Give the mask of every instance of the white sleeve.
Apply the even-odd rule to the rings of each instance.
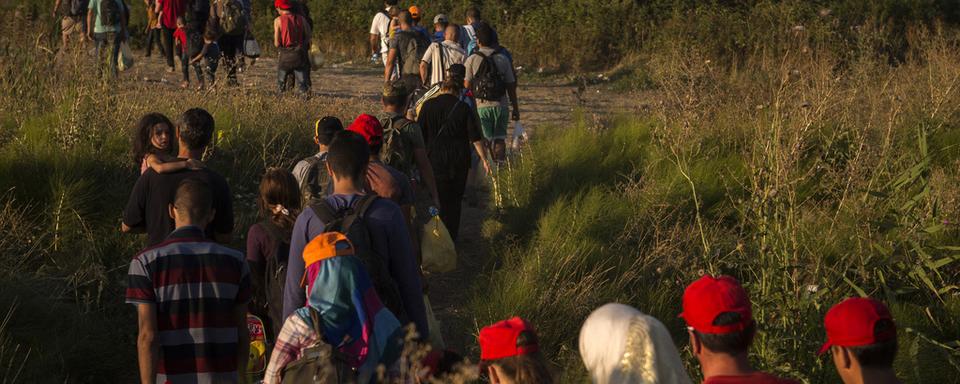
[[[371,22],[370,32],[368,32],[372,35],[380,35],[380,29],[379,27],[382,23],[381,19],[384,17],[382,13],[378,12],[374,17],[372,23]]]
[[[423,56],[422,61],[428,63],[429,65],[432,61],[433,55],[435,55],[439,46],[437,43],[435,43],[430,45],[426,51]]]

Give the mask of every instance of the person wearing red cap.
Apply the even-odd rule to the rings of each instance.
[[[410,209],[414,202],[414,193],[405,175],[396,169],[385,164],[381,161],[379,153],[383,145],[383,130],[382,126],[377,118],[368,114],[362,114],[356,118],[354,122],[349,125],[348,130],[356,133],[363,137],[370,149],[370,155],[366,177],[366,182],[368,190],[383,198],[390,199],[399,205],[407,218],[408,225],[410,225]]]
[[[896,327],[891,314],[884,304],[871,298],[849,298],[831,308],[827,313],[824,321],[828,339],[818,353],[823,354],[829,350],[839,375],[845,384],[887,384],[900,383],[894,372],[892,367],[897,351]]]
[[[274,45],[278,48],[279,54],[277,63],[278,81],[278,93],[284,93],[287,76],[292,72],[295,78],[299,91],[303,94],[308,94],[310,89],[310,65],[307,54],[312,34],[310,24],[304,16],[293,13],[294,6],[292,0],[275,0],[275,7],[279,15],[274,21]]]
[[[680,316],[686,321],[692,352],[700,363],[704,379],[703,384],[798,384],[795,380],[784,379],[753,369],[748,360],[748,351],[756,331],[756,325],[752,317],[752,309],[750,300],[746,292],[735,278],[728,276],[717,277],[706,275],[687,286],[683,296],[683,312]]]
[[[532,326],[525,320],[518,317],[514,317],[483,328],[480,332],[478,339],[481,350],[481,373],[487,375],[491,383],[496,384],[500,383],[509,384],[546,384],[553,383],[554,379],[546,360],[540,351],[536,333]]]

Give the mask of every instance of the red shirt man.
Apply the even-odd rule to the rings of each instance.
[[[756,326],[752,316],[752,307],[748,296],[737,280],[729,276],[715,277],[707,275],[687,286],[683,298],[683,317],[688,325],[689,338],[692,351],[700,363],[704,378],[703,384],[800,384],[794,380],[784,379],[765,373],[753,370],[748,360],[748,351],[756,331]]]
[[[174,30],[178,27],[176,21],[178,17],[183,17],[185,10],[185,0],[157,0],[157,10],[161,13],[160,22],[162,26],[168,29]]]

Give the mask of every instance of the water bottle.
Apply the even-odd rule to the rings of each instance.
[[[439,212],[438,208],[434,207],[435,206],[431,206],[428,208],[428,212],[431,218],[439,216]]]

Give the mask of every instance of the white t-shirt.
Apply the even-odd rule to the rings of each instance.
[[[372,35],[380,35],[381,48],[380,52],[384,54],[388,52],[389,27],[391,19],[385,12],[378,12],[373,19],[369,33]]]
[[[430,45],[424,55],[422,61],[431,65],[429,83],[434,84],[443,81],[445,70],[454,64],[463,64],[466,57],[465,51],[455,42],[445,40],[440,44],[435,43]],[[441,60],[441,51],[444,56]]]

